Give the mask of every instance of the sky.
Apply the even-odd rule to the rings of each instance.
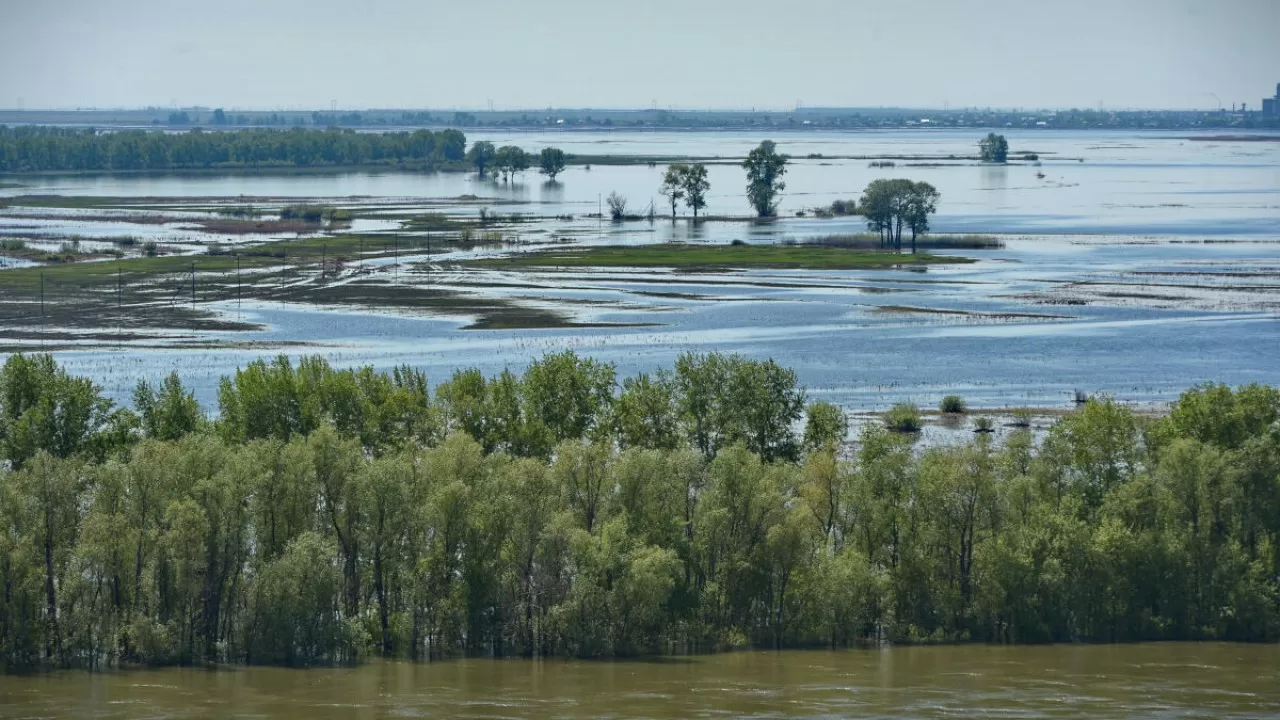
[[[197,106],[243,109],[388,108],[529,109],[550,107],[779,109],[802,106],[1065,108],[1214,108],[1244,101],[1254,108],[1280,84],[1280,0],[639,0],[207,0],[0,0],[0,108],[107,108]]]

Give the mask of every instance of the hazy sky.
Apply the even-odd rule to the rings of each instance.
[[[208,0],[0,0],[0,107],[48,108],[195,105],[232,108],[401,107],[466,108],[648,107],[782,108],[796,105],[1066,107],[1209,107],[1243,101],[1254,107],[1280,83],[1280,0],[638,0]]]

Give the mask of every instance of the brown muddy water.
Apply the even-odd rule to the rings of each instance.
[[[925,647],[878,650],[754,652],[627,662],[467,660],[429,664],[373,662],[351,669],[242,668],[221,670],[176,669],[0,677],[0,717],[153,718],[223,717],[353,719],[403,717],[442,718],[685,718],[689,717],[916,718],[955,717],[1044,718],[1256,718],[1280,716],[1280,646],[1184,643],[1111,646]]]

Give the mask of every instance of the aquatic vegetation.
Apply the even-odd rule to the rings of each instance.
[[[964,414],[967,410],[967,406],[963,398],[958,395],[947,395],[941,401],[939,405],[940,412],[947,414]]]
[[[884,414],[884,423],[886,428],[893,432],[908,434],[919,432],[923,425],[923,421],[918,407],[910,403],[900,403],[895,405]]]
[[[740,242],[719,246],[669,244],[630,246],[596,246],[567,249],[558,249],[516,254],[503,258],[471,261],[467,264],[486,267],[584,267],[591,266],[614,267],[667,267],[679,269],[714,269],[786,268],[809,269],[871,269],[939,263],[964,263],[972,261],[964,258],[935,256],[924,254],[913,255],[801,245],[757,245]]]

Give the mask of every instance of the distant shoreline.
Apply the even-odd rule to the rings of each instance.
[[[1186,140],[1209,142],[1280,142],[1280,133],[1269,135],[1224,135],[1192,136],[1185,138]]]

